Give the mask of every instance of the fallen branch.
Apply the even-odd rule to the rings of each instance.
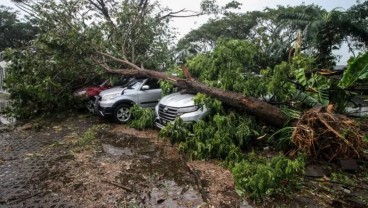
[[[321,183],[328,182],[326,183],[338,184],[346,187],[350,187],[360,189],[367,190],[368,188],[368,187],[365,186],[365,187],[362,186],[352,185],[340,182],[331,180],[321,180],[308,177],[306,178],[310,181],[312,181]]]
[[[10,203],[14,204],[19,204],[19,203],[24,201],[28,199],[42,194],[46,194],[50,192],[48,191],[41,191],[36,193],[30,194],[25,194],[11,197],[11,198],[4,200],[0,200],[0,204],[12,202]]]
[[[122,189],[129,192],[133,192],[133,190],[127,187],[120,184],[117,184],[117,183],[105,180],[102,180],[102,182],[109,184]]]

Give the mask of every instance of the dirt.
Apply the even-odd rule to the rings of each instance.
[[[178,152],[178,148],[158,136],[158,130],[150,130],[140,131],[130,128],[126,125],[117,125],[94,116],[78,115],[65,119],[39,120],[26,123],[0,133],[0,207],[63,207],[276,207],[365,207],[368,203],[368,182],[367,175],[368,165],[366,160],[359,160],[359,170],[355,172],[335,172],[339,168],[326,164],[317,164],[327,171],[320,171],[318,177],[305,177],[300,191],[284,196],[255,203],[250,200],[237,195],[231,172],[223,167],[219,161],[190,161],[182,154]],[[91,133],[90,129],[99,129],[97,134]]]
[[[21,188],[25,194],[18,195],[14,192],[12,197],[8,197],[7,192],[0,191],[0,203],[12,207],[32,206],[81,207],[251,207],[247,202],[236,194],[234,190],[234,184],[230,172],[214,162],[189,161],[177,151],[177,147],[158,137],[158,130],[137,131],[125,125],[117,125],[93,116],[75,116],[70,118],[50,121],[36,121],[21,125],[14,132],[9,134],[11,138],[15,133],[24,135],[20,140],[26,139],[28,135],[34,135],[27,139],[40,141],[40,145],[31,151],[26,148],[18,148],[13,145],[14,151],[10,145],[1,147],[18,156],[19,160],[12,163],[16,170],[16,164],[24,161],[27,155],[42,162],[36,166],[39,171],[30,176],[22,175],[22,181],[30,186]],[[96,139],[89,144],[79,145],[82,138],[88,137],[85,132],[92,127],[101,125],[106,128],[96,135]],[[10,158],[0,159],[0,167],[11,163]],[[16,180],[9,175],[9,180]],[[33,168],[32,162],[28,168]],[[0,190],[2,185],[0,179]]]

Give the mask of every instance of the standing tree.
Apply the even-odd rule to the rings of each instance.
[[[34,38],[38,31],[35,20],[31,19],[27,21],[21,21],[18,17],[18,12],[13,12],[11,8],[0,5],[0,51],[2,51],[6,48],[10,47],[11,48],[18,48],[26,45]]]
[[[351,15],[356,11],[355,7],[345,12],[335,9],[329,12],[319,7],[320,6],[310,5],[312,6],[307,6],[301,11],[284,13],[279,18],[281,22],[280,30],[287,28],[293,28],[295,36],[301,31],[303,42],[316,58],[316,63],[319,68],[330,68],[335,64],[334,60],[335,58],[332,52],[335,49],[339,49],[343,41],[350,39],[348,38],[354,39],[364,44],[367,44],[368,38],[368,29],[367,25],[358,20],[358,21]],[[356,18],[361,20],[366,18]]]

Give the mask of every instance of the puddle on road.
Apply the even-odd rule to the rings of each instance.
[[[115,135],[106,133],[103,139],[101,139],[101,145],[103,152],[113,156],[137,156],[137,158],[150,158],[155,155],[159,152],[153,143],[147,139],[135,137],[131,135]]]
[[[153,206],[168,207],[198,207],[204,203],[198,191],[194,190],[193,187],[188,185],[183,187],[179,186],[175,181],[171,180],[165,180],[160,183],[159,186],[152,189],[149,195],[149,204]]]
[[[102,144],[102,150],[108,154],[115,156],[132,156],[134,154],[131,148],[127,148],[114,146],[110,144]]]

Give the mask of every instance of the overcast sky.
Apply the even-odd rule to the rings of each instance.
[[[303,3],[307,5],[312,4],[319,5],[327,10],[331,10],[338,7],[343,9],[347,9],[354,4],[356,4],[356,0],[236,0],[242,4],[240,12],[252,11],[257,10],[262,10],[267,7],[274,8],[278,5],[286,6],[288,5],[293,6],[303,4]],[[207,21],[209,17],[205,17],[201,17],[183,18],[179,18],[175,19],[171,22],[171,26],[177,28],[178,32],[178,37],[182,37],[191,30],[199,27],[199,26]],[[170,8],[175,11],[185,8],[185,9],[190,10],[199,11],[200,5],[201,0],[158,0],[162,6],[166,6]],[[346,46],[344,49],[336,53],[344,56],[342,60],[341,59],[341,64],[345,64],[348,58]],[[0,4],[12,7],[15,5],[9,0],[0,0]],[[217,0],[217,2],[220,6],[224,6],[226,3],[232,0]]]
[[[318,5],[324,8],[329,11],[335,8],[339,7],[343,9],[347,9],[357,2],[355,0],[236,0],[242,4],[241,9],[238,11],[242,12],[258,10],[262,10],[267,7],[274,8],[278,5],[287,6],[287,5],[294,6],[299,5],[303,3],[307,5],[312,4]],[[184,35],[191,30],[199,27],[199,26],[207,21],[208,17],[195,17],[191,18],[178,18],[173,21],[172,26],[178,28],[179,35]],[[176,0],[159,0],[161,4],[170,8],[176,11],[185,8],[185,9],[199,11],[200,5],[201,0],[182,0],[184,1]],[[217,2],[221,7],[232,0],[217,0]]]

